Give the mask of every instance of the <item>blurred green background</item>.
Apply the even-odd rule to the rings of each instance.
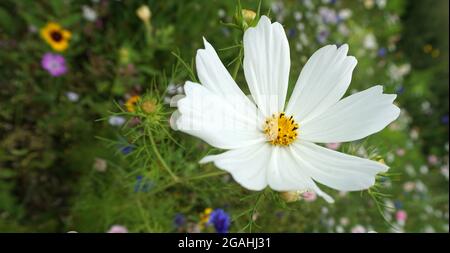
[[[197,161],[213,148],[192,137],[169,129],[168,118],[173,110],[167,103],[171,96],[182,93],[181,85],[191,77],[176,55],[189,64],[202,44],[202,35],[215,47],[225,65],[232,70],[238,49],[219,50],[240,43],[242,32],[222,24],[232,21],[238,1],[200,0],[131,1],[119,0],[1,0],[0,5],[0,232],[106,232],[118,225],[130,232],[213,232],[201,222],[205,208],[222,208],[232,217],[230,231],[303,232],[449,232],[448,55],[448,0],[284,0],[262,1],[261,11],[284,25],[291,48],[291,89],[308,57],[323,45],[348,43],[358,62],[348,94],[379,84],[384,85],[386,93],[398,93],[397,103],[403,111],[400,118],[383,131],[360,142],[334,146],[340,150],[368,157],[374,155],[381,157],[398,176],[382,179],[383,192],[391,196],[380,201],[387,207],[377,210],[375,201],[366,193],[332,192],[337,202],[331,206],[321,199],[304,199],[288,204],[268,189],[263,194],[246,191],[225,174],[197,181],[198,172],[215,173],[220,171],[212,165],[200,166]],[[126,113],[118,114],[132,96],[147,97],[156,102],[159,114],[154,117],[156,152],[138,135],[141,123]],[[39,34],[49,21],[57,23],[72,34],[67,50],[56,52]],[[49,52],[57,53],[64,57],[67,70],[59,77],[42,67],[43,56]],[[193,179],[174,184],[163,169],[158,153],[178,177]],[[140,18],[135,11],[143,5],[148,6],[152,13],[147,22]],[[243,8],[256,11],[259,1],[241,0]],[[135,188],[140,179],[148,183],[145,191]],[[241,70],[238,74],[238,83],[245,88],[245,81]]]

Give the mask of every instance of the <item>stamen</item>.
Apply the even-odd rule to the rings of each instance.
[[[291,144],[297,137],[297,130],[299,129],[299,125],[294,121],[293,116],[286,117],[284,112],[277,115],[273,114],[272,117],[268,118],[265,122],[263,129],[266,135],[269,142],[273,145],[277,145],[286,146]]]

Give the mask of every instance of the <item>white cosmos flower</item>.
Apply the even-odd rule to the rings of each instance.
[[[268,186],[276,191],[290,191],[307,190],[315,192],[329,202],[334,200],[318,188],[316,182],[341,191],[353,191],[366,189],[374,184],[376,174],[388,170],[387,166],[378,162],[349,155],[328,149],[313,143],[333,143],[354,141],[380,131],[399,116],[400,109],[392,104],[397,95],[383,94],[383,86],[375,86],[340,100],[348,88],[357,60],[351,56],[347,56],[348,46],[344,45],[338,48],[333,45],[325,46],[313,54],[301,72],[289,101],[285,107],[290,67],[290,52],[287,38],[281,24],[271,22],[266,16],[262,16],[257,26],[246,31],[244,35],[244,59],[243,68],[251,95],[250,99],[243,93],[224,66],[212,46],[205,40],[205,49],[198,50],[196,58],[196,67],[201,84],[187,81],[184,87],[186,96],[177,101],[178,110],[172,115],[171,124],[173,128],[197,137],[217,148],[229,150],[223,153],[204,157],[199,163],[213,162],[217,167],[229,172],[238,183],[249,190],[261,190]]]

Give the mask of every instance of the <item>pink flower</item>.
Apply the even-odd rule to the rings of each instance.
[[[311,192],[307,191],[309,192],[304,192],[302,195],[305,201],[308,202],[312,202],[316,200],[317,198],[317,196],[315,192]]]
[[[366,233],[366,229],[361,225],[357,225],[353,227],[351,231],[353,233]]]
[[[400,210],[396,212],[396,218],[397,222],[404,224],[407,219],[407,212],[403,210]]]
[[[107,233],[128,233],[128,232],[127,228],[121,225],[113,225],[109,230]]]
[[[341,145],[341,143],[328,143],[327,142],[326,147],[330,149],[335,150],[339,149],[339,148]]]
[[[398,156],[402,156],[405,155],[405,150],[403,149],[397,149],[396,153]]]
[[[429,157],[428,155],[428,163],[431,165],[436,165],[438,162],[438,157],[434,155],[430,155]]]
[[[340,224],[343,226],[347,226],[350,222],[349,218],[345,217],[342,217],[340,220]]]
[[[410,192],[414,190],[416,185],[415,184],[414,182],[406,182],[405,184],[404,182],[403,188],[405,192]]]
[[[43,57],[41,62],[41,66],[46,70],[53,76],[55,77],[63,75],[67,73],[67,69],[65,60],[63,56],[58,54],[49,53],[45,53]]]

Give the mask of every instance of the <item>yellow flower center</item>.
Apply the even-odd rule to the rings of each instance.
[[[287,146],[291,144],[297,137],[297,132],[299,125],[294,121],[293,116],[287,117],[284,112],[277,115],[275,114],[268,118],[265,122],[263,129],[269,142],[273,145]]]

